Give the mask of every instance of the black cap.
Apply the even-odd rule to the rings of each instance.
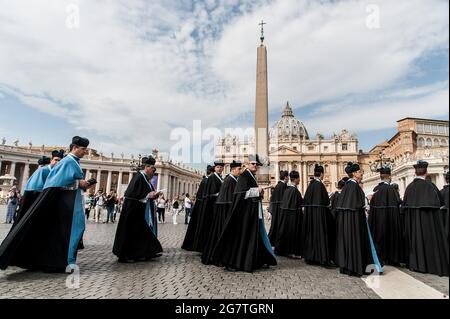
[[[58,157],[59,158],[63,158],[64,156],[64,152],[65,154],[64,150],[56,150],[52,151],[52,158]]]
[[[348,177],[347,180],[342,179],[339,181],[337,187],[338,185],[338,188],[342,189],[345,185],[348,180]]]
[[[289,172],[284,170],[280,171],[280,179],[285,179],[283,178],[289,177]]]
[[[380,174],[385,175],[391,175],[391,168],[386,166],[379,168],[378,171]]]
[[[360,170],[360,167],[358,163],[355,163],[349,162],[345,168],[345,172],[348,174],[356,172]]]
[[[214,168],[215,167],[211,165],[207,165],[207,168],[205,169],[209,170],[213,170]]]
[[[255,154],[257,155],[249,155],[249,162],[256,162],[258,166],[262,166],[264,165],[260,162],[259,155]]]
[[[428,168],[429,164],[428,162],[422,160],[418,160],[416,164],[413,167],[417,169],[418,168],[424,168],[424,169]]]
[[[237,161],[233,160],[231,164],[230,162],[230,168],[232,169],[236,167],[242,167],[242,163]]]
[[[299,178],[300,176],[298,171],[291,171],[289,175],[291,179]]]
[[[156,161],[152,156],[147,156],[149,157],[143,157],[141,160],[142,164],[145,165],[155,165]]]
[[[214,166],[218,166],[223,167],[225,166],[225,164],[223,160],[219,159],[220,160],[216,160],[214,163]]]
[[[46,165],[50,164],[51,160],[50,158],[46,156],[42,156],[38,161],[38,165]]]
[[[72,139],[72,144],[81,147],[87,147],[89,144],[89,140],[86,138],[85,138],[78,136],[74,136]]]
[[[324,173],[324,167],[318,164],[315,164],[314,173]]]

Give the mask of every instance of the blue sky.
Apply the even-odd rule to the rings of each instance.
[[[255,86],[256,49],[259,43],[259,22],[266,19],[266,41],[269,63],[269,103],[271,124],[278,119],[285,104],[289,101],[297,117],[304,122],[311,136],[319,132],[326,136],[345,128],[358,135],[361,149],[366,151],[395,133],[397,120],[409,116],[448,120],[448,0],[421,0],[378,1],[346,0],[339,1],[271,0],[148,1],[138,0],[106,2],[84,0],[62,1],[16,1],[0,0],[0,134],[10,142],[18,138],[23,145],[32,140],[35,145],[64,145],[76,134],[90,137],[93,147],[107,154],[148,152],[155,147],[168,152],[174,143],[169,137],[175,127],[192,128],[192,120],[201,120],[204,127],[252,127]],[[376,15],[379,27],[370,27],[367,21]],[[376,4],[377,13],[370,9],[370,4]]]

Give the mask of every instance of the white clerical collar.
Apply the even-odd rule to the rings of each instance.
[[[231,173],[227,175],[232,178],[236,181],[237,181],[237,178],[233,175]]]
[[[221,176],[216,172],[214,172],[214,173],[218,179],[222,182],[223,182],[223,180]]]
[[[358,184],[358,183],[355,179],[351,178],[348,180],[351,181]]]
[[[314,178],[315,180],[321,183],[322,183],[322,180],[319,178]]]
[[[391,184],[387,181],[382,181],[380,182],[388,185],[389,185]]]
[[[416,176],[415,179],[419,179],[426,180],[426,177],[424,176]]]

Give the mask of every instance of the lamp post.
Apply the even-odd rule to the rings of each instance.
[[[141,170],[142,164],[142,156],[140,153],[138,156],[138,160],[135,160],[134,158],[131,160],[129,165],[131,170],[137,172],[139,172]]]

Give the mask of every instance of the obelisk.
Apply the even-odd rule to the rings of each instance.
[[[259,155],[260,159],[268,162],[269,135],[268,132],[268,80],[267,57],[267,50],[264,44],[264,21],[260,22],[261,30],[261,38],[260,36],[261,43],[257,50],[257,61],[256,84],[255,124],[255,152]],[[266,165],[260,169],[258,176],[258,181],[265,184],[269,182],[269,167]]]

